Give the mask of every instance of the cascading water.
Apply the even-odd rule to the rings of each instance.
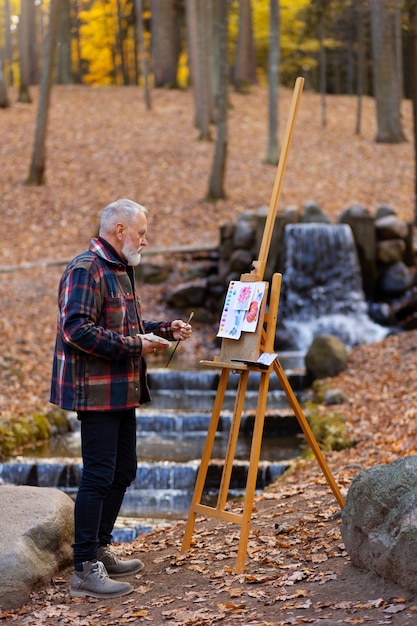
[[[330,334],[339,337],[347,347],[382,340],[387,334],[387,329],[376,324],[369,318],[364,294],[362,286],[361,273],[352,232],[348,224],[307,223],[286,226],[283,241],[283,276],[279,312],[280,320],[293,339],[294,344],[293,348],[305,352],[316,335]]]
[[[181,518],[185,519],[188,513],[198,469],[202,455],[220,373],[216,371],[178,371],[165,369],[149,370],[149,379],[153,401],[137,410],[136,420],[137,426],[138,462],[136,478],[127,491],[114,535],[115,541],[131,541],[140,532],[150,531],[157,521]],[[0,483],[60,488],[72,496],[76,495],[82,471],[79,423],[74,413],[67,417],[73,432],[50,441],[42,447],[29,451],[23,456],[0,463]],[[277,379],[272,377],[268,399],[264,434],[257,479],[257,488],[262,489],[287,469],[291,460],[300,454],[300,429]],[[245,398],[245,404],[231,477],[230,496],[240,496],[246,484],[250,454],[251,434],[253,430],[260,380],[260,372],[251,372]],[[227,446],[239,375],[231,372],[216,435],[203,498],[211,499],[216,497]],[[301,391],[304,380],[297,372],[290,380]]]

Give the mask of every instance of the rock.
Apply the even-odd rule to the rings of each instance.
[[[390,464],[378,465],[365,470],[355,477],[348,492],[342,515],[341,533],[344,543],[353,565],[376,573],[384,578],[389,579],[413,591],[417,591],[417,455],[398,459]]]
[[[379,281],[379,287],[381,292],[393,296],[397,296],[407,291],[413,284],[413,275],[411,271],[402,261],[395,263],[388,266],[385,271],[381,275]]]
[[[381,263],[386,264],[390,264],[402,261],[403,260],[406,247],[406,242],[402,239],[390,239],[378,242],[377,247],[377,258]]]
[[[372,320],[381,325],[389,326],[389,324],[393,324],[395,320],[391,309],[390,305],[386,303],[375,303],[377,302],[369,304],[369,315]]]
[[[240,219],[237,223],[234,233],[233,244],[235,248],[242,248],[251,249],[254,244],[255,238],[255,234],[256,230],[252,226],[247,220]]]
[[[339,222],[342,223],[348,222],[352,218],[356,219],[361,218],[367,218],[371,217],[369,210],[365,207],[361,205],[352,205],[342,212]]]
[[[326,405],[338,405],[343,404],[347,402],[347,398],[346,397],[341,390],[337,389],[329,389],[324,391],[323,402]]]
[[[375,226],[377,234],[378,239],[382,240],[385,239],[393,239],[400,238],[405,239],[408,234],[408,224],[394,215],[387,215],[375,221]]]
[[[205,279],[197,279],[187,283],[180,284],[169,292],[166,299],[168,305],[177,308],[184,308],[198,306],[202,306],[206,300],[207,283]]]
[[[305,356],[305,366],[310,378],[315,379],[335,376],[343,370],[346,364],[347,358],[347,352],[344,343],[338,337],[331,335],[321,335],[315,337]]]
[[[368,300],[372,300],[375,295],[375,288],[377,279],[376,248],[376,244],[375,221],[369,214],[367,209],[359,205],[355,205],[344,211],[340,219],[340,223],[345,223],[350,226],[354,239],[360,265],[362,276],[362,282],[365,295]]]
[[[0,524],[2,531],[0,535],[0,608],[5,609],[18,608],[29,601],[32,590],[48,583],[59,570],[72,562],[73,520],[74,504],[70,497],[58,489],[37,487],[2,485],[0,489],[1,506],[0,517]]]
[[[288,223],[298,223],[300,219],[300,212],[298,206],[294,205],[290,205],[283,208],[282,215]]]
[[[158,284],[166,281],[169,277],[173,268],[166,264],[158,264],[145,262],[141,262],[135,269],[135,273],[137,277],[141,282],[149,284]]]
[[[324,223],[330,223],[330,220],[316,203],[312,201],[310,201],[305,204],[304,209],[304,213],[301,218],[301,223],[317,223],[315,222]]]
[[[230,271],[233,272],[244,273],[250,271],[253,260],[253,256],[250,250],[244,249],[235,249],[230,258]]]
[[[396,212],[394,208],[393,208],[389,206],[383,205],[379,207],[378,208],[375,214],[375,219],[378,220],[381,218],[385,217],[388,215],[392,215],[396,216]]]

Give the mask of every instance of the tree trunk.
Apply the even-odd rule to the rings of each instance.
[[[371,16],[372,51],[373,60],[374,92],[376,102],[377,124],[377,132],[376,141],[386,143],[399,143],[405,140],[401,124],[402,81],[398,75],[398,68],[402,65],[397,56],[399,52],[396,41],[396,7],[398,0],[370,0]]]
[[[240,0],[239,5],[239,28],[235,62],[233,76],[233,83],[236,90],[243,92],[247,90],[250,84],[256,83],[256,72],[255,49],[253,33],[251,0]]]
[[[218,14],[219,54],[220,69],[219,76],[218,107],[217,129],[215,150],[210,179],[209,183],[208,198],[215,199],[225,198],[224,185],[225,172],[227,156],[228,132],[227,117],[228,99],[227,95],[228,89],[229,72],[228,59],[228,8],[229,0],[216,0],[218,4]]]
[[[363,0],[356,0],[356,8],[357,36],[357,102],[356,117],[355,134],[360,135],[361,131],[362,109],[362,98],[364,91],[365,59],[365,28],[364,19]]]
[[[135,6],[136,10],[137,30],[139,50],[144,88],[145,103],[147,110],[151,110],[151,97],[149,83],[148,62],[144,39],[143,18],[143,4],[142,0],[136,0]]]
[[[413,118],[414,159],[414,224],[417,225],[417,4],[416,0],[411,0],[408,4],[408,19],[409,63],[410,78],[409,83],[410,95],[412,104]]]
[[[196,113],[196,124],[200,132],[200,140],[207,140],[211,139],[210,127],[211,116],[213,109],[213,96],[211,88],[208,47],[208,33],[211,29],[208,25],[207,19],[209,15],[208,6],[213,0],[187,0],[187,25],[189,46],[190,64]]]
[[[27,180],[27,184],[31,184],[42,185],[45,181],[46,157],[46,141],[50,96],[51,92],[58,31],[61,6],[61,0],[51,0],[50,11],[49,29],[46,41],[44,60],[40,90],[39,106],[38,111],[33,152],[29,175]]]
[[[268,136],[267,163],[273,165],[277,165],[279,156],[278,137],[278,112],[277,108],[278,98],[279,74],[279,56],[280,24],[280,13],[279,0],[270,0],[270,9],[269,64],[268,70],[269,82],[269,125]]]
[[[72,28],[70,10],[70,0],[62,0],[62,6],[60,19],[58,40],[59,44],[58,48],[57,67],[57,74],[56,83],[61,84],[68,85],[73,83],[72,54],[72,45],[71,34]]]
[[[10,0],[4,0],[5,39],[4,54],[5,76],[6,84],[12,86],[14,85],[13,64],[13,53],[11,36],[10,25]]]
[[[75,15],[74,20],[74,34],[76,53],[76,82],[82,85],[83,79],[82,60],[81,49],[80,30],[80,26],[79,11],[80,13],[79,4],[80,0],[73,0],[74,4],[73,6]]]
[[[125,40],[127,35],[127,31],[125,19],[122,8],[120,0],[117,0],[117,29],[116,44],[118,51],[119,65],[122,78],[122,84],[126,86],[129,85],[129,73],[126,59],[125,50]],[[118,84],[117,77],[117,62],[116,65],[116,84]]]
[[[210,0],[209,5],[209,24],[211,29],[209,33],[208,40],[209,53],[208,54],[210,81],[210,89],[213,99],[213,106],[214,108],[211,114],[211,120],[215,123],[217,115],[215,111],[218,106],[218,101],[221,77],[220,76],[222,67],[220,57],[221,53],[220,48],[220,34],[219,30],[220,16],[220,2],[217,0]]]
[[[321,101],[321,124],[323,128],[327,126],[326,103],[326,93],[327,89],[326,78],[326,51],[324,41],[324,18],[322,15],[318,24],[319,36],[319,78]]]
[[[165,87],[174,88],[178,87],[177,76],[178,61],[180,53],[180,30],[182,23],[182,18],[177,10],[175,0],[151,0],[151,23],[152,53],[154,76],[154,83],[155,87]]]
[[[8,98],[7,89],[7,83],[5,74],[4,69],[4,55],[3,50],[0,46],[0,108],[4,109],[10,107],[10,102]]]
[[[31,41],[30,30],[32,21],[31,16],[34,9],[34,0],[27,0],[21,3],[21,10],[19,22],[19,64],[20,76],[19,85],[18,102],[25,103],[31,103],[32,101],[29,88],[30,80],[30,64],[31,54],[30,45]]]
[[[42,9],[38,2],[35,0],[34,4],[30,6],[30,40],[29,49],[30,53],[29,80],[29,85],[38,85],[40,81],[40,65],[39,61],[40,41],[39,30],[38,26]]]

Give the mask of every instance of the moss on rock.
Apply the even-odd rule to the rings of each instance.
[[[20,453],[22,449],[29,448],[49,439],[56,434],[61,433],[68,432],[68,424],[65,411],[56,408],[46,412],[37,412],[33,415],[27,416],[16,417],[0,421],[0,459],[4,459]]]

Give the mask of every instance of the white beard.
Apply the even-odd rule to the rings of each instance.
[[[141,259],[141,255],[140,250],[135,249],[131,244],[130,239],[127,239],[124,244],[122,249],[122,253],[124,256],[129,266],[136,266],[140,263]]]

